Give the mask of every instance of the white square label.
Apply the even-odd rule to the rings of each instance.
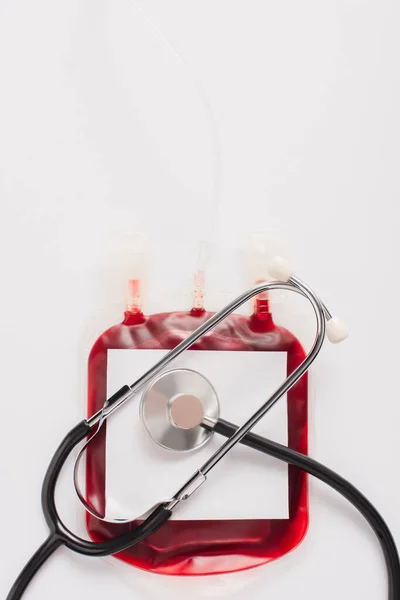
[[[169,499],[225,440],[216,433],[205,446],[187,453],[175,452],[159,447],[144,429],[139,416],[139,405],[142,391],[111,416],[107,423],[106,456],[106,493],[107,511],[126,517],[139,516],[156,503]],[[288,518],[288,469],[286,464],[238,444],[209,474],[206,483],[187,501],[181,503],[172,518],[188,520]],[[287,354],[283,352],[219,351],[203,351],[189,350],[177,358],[166,370],[179,367],[196,370],[210,380],[218,394],[222,418],[239,426],[257,410],[286,378]],[[108,350],[107,385],[107,397],[111,396],[126,383],[131,384],[166,354],[166,350],[124,350]],[[284,395],[255,428],[254,432],[287,445],[287,399]]]

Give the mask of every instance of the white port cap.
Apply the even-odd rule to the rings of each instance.
[[[345,340],[349,335],[348,329],[342,321],[336,317],[333,317],[326,322],[326,333],[328,340],[332,343],[336,344],[341,342]]]
[[[276,256],[275,258],[271,260],[268,266],[268,271],[271,276],[275,279],[282,282],[286,282],[290,279],[294,272],[288,260],[280,256]]]

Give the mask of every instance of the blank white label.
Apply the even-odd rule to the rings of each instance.
[[[140,392],[111,416],[107,423],[106,460],[106,496],[108,509],[122,517],[139,516],[156,503],[170,498],[225,440],[216,433],[203,448],[185,453],[171,451],[159,447],[143,428],[139,415],[139,404],[141,396]],[[288,465],[238,444],[209,474],[206,481],[189,500],[182,502],[174,512],[173,519],[229,519],[288,518]],[[280,352],[187,351],[172,362],[167,369],[182,367],[196,370],[210,380],[218,394],[222,418],[239,425],[246,421],[268,398],[286,377],[287,353]],[[125,384],[131,384],[168,352],[164,350],[108,350],[107,389],[108,398]],[[287,446],[287,399],[284,395],[253,430],[258,433]]]

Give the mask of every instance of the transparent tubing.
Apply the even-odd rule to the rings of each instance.
[[[221,179],[221,151],[216,122],[213,111],[199,80],[195,75],[193,67],[190,67],[188,62],[178,53],[170,42],[135,0],[131,0],[132,4],[142,17],[147,23],[170,53],[186,70],[187,76],[191,79],[203,105],[209,125],[209,129],[211,136],[211,143],[214,155],[213,162],[214,167],[212,203],[212,210],[207,221],[209,226],[202,239],[199,240],[199,256],[197,262],[197,267],[196,276],[204,272],[207,266],[209,255],[209,249],[212,245],[215,235],[215,230],[220,201]]]
[[[238,430],[233,438],[224,443],[221,447],[189,480],[172,498],[168,507],[172,508],[181,500],[189,496],[205,479],[205,475],[233,448],[255,425],[277,401],[280,397],[288,391],[308,369],[322,346],[325,334],[325,319],[330,318],[330,314],[311,289],[294,276],[287,283],[273,282],[264,282],[257,285],[242,294],[224,308],[210,318],[167,354],[130,386],[121,387],[122,394],[115,394],[113,401],[107,400],[103,408],[94,415],[87,421],[94,433],[82,449],[79,454],[75,464],[74,477],[75,488],[79,498],[87,511],[97,518],[107,522],[123,522],[130,519],[124,518],[109,519],[106,515],[98,514],[87,502],[80,488],[78,475],[81,459],[88,445],[100,429],[105,420],[167,366],[178,356],[245,302],[261,292],[277,289],[292,291],[300,294],[306,297],[312,305],[317,321],[317,331],[314,343],[309,353],[301,364],[282,384],[260,409]]]

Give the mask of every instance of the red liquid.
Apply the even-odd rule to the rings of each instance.
[[[305,535],[308,523],[307,475],[303,472],[289,465],[289,519],[186,521],[169,521],[157,532],[141,543],[117,555],[119,559],[137,567],[154,572],[173,575],[201,575],[231,572],[261,565],[284,555],[300,543]],[[89,382],[88,415],[92,415],[102,407],[106,398],[107,350],[128,348],[143,349],[172,349],[212,314],[199,310],[188,313],[165,313],[146,317],[140,313],[126,313],[124,322],[111,328],[101,335],[94,345],[89,358]],[[274,324],[265,299],[256,302],[254,314],[251,318],[236,314],[231,315],[191,348],[196,350],[257,351],[287,352],[287,373],[291,373],[304,359],[305,354],[298,340],[288,331]],[[288,447],[307,454],[307,374],[288,393]],[[90,503],[104,513],[105,491],[105,451],[106,425],[89,447],[87,457],[87,495]],[[110,524],[102,522],[88,514],[87,519],[88,532],[94,541],[109,539],[130,529],[136,524]],[[261,404],[267,398],[259,398]]]

